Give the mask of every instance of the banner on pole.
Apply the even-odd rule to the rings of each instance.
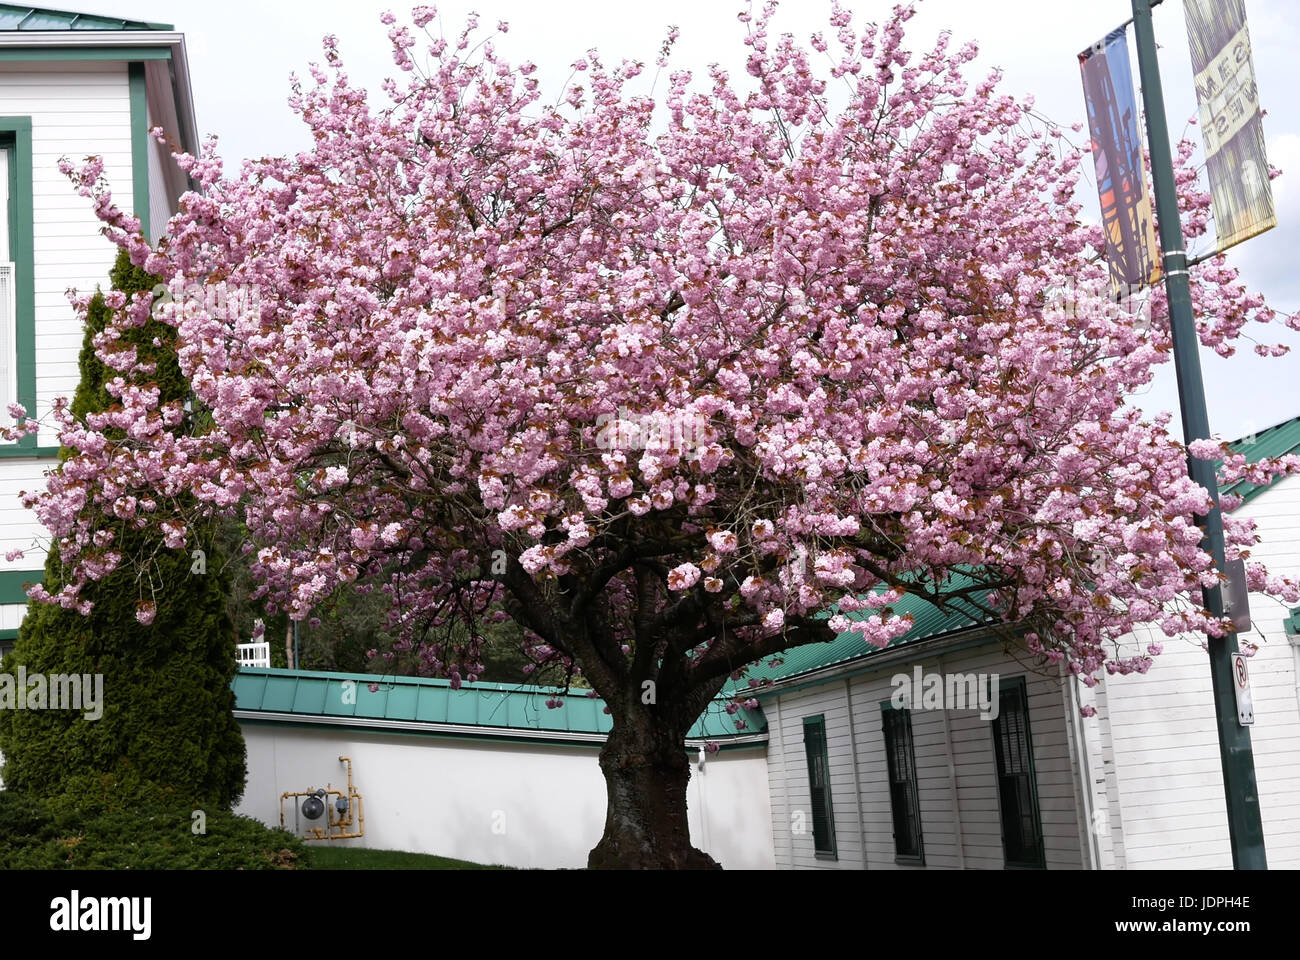
[[[1276,226],[1260,111],[1243,0],[1183,0],[1207,166],[1219,251]]]
[[[1125,28],[1121,27],[1079,54],[1110,274],[1113,290],[1126,293],[1156,282],[1162,273],[1144,164],[1141,138]]]

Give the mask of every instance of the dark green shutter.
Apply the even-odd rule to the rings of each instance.
[[[882,705],[882,718],[887,760],[896,857],[902,861],[924,862],[922,837],[913,743],[909,710],[895,709],[888,702]]]
[[[835,856],[835,842],[833,812],[824,717],[818,716],[804,719],[804,740],[808,767],[812,812],[811,810],[815,852],[820,855]]]
[[[1020,677],[1003,683],[999,696],[999,713],[992,723],[1005,862],[1007,866],[1044,867],[1043,841],[1029,723],[1027,696],[1024,678]]]

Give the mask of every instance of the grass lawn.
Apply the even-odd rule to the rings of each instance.
[[[461,870],[510,869],[502,866],[490,866],[438,856],[400,851],[318,845],[311,844],[312,868],[330,870]]]

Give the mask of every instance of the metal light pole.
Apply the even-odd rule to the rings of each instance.
[[[1153,183],[1185,442],[1209,438],[1210,433],[1188,277],[1188,260],[1184,248],[1151,13],[1151,7],[1161,0],[1132,0],[1133,20],[1149,144]],[[1207,637],[1233,863],[1235,869],[1267,869],[1250,730],[1238,723],[1231,656],[1239,651],[1235,632],[1221,638]],[[1189,457],[1189,476],[1209,491],[1215,505],[1199,522],[1217,570],[1225,571],[1224,540],[1215,470],[1209,461]],[[1204,605],[1215,618],[1224,614],[1220,587],[1203,590]]]

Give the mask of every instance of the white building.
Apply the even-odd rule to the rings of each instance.
[[[725,866],[859,869],[1229,867],[1231,863],[1207,660],[1200,648],[1170,642],[1146,677],[1110,677],[1095,692],[1028,668],[987,629],[907,599],[917,623],[908,636],[879,652],[848,636],[790,652],[743,734],[712,712],[692,730],[692,752],[707,739],[722,744],[719,753],[696,758],[689,796],[692,838]],[[370,677],[247,669],[237,678],[238,709],[249,750],[249,780],[241,811],[278,825],[283,795],[345,781],[340,755],[350,757],[367,816],[364,838],[336,841],[523,866],[581,866],[604,826],[605,790],[596,757],[607,726],[597,702],[573,697],[559,711],[547,711],[537,693],[480,683],[455,693],[439,682],[399,678],[369,692]],[[59,159],[101,155],[118,205],[139,215],[155,241],[189,182],[147,130],[159,124],[186,150],[197,146],[184,38],[168,26],[0,3],[0,412],[14,396],[43,418],[55,397],[74,394],[83,329],[64,292],[103,284],[115,254],[87,203],[58,170]],[[1254,596],[1252,617],[1263,641],[1252,665],[1255,763],[1270,867],[1300,867],[1300,614]],[[27,607],[23,586],[42,577],[41,530],[17,494],[38,485],[57,454],[57,437],[45,433],[0,446],[0,651],[12,641]],[[1258,520],[1264,541],[1253,553],[1276,571],[1300,576],[1300,477],[1260,489],[1245,488],[1241,513]],[[894,708],[895,675],[913,676],[998,675],[997,716],[982,720],[980,709],[927,709],[919,691],[912,710]],[[1262,432],[1245,453],[1267,457],[1300,450],[1300,418]],[[17,562],[2,559],[14,548],[29,551]],[[1079,716],[1084,702],[1095,704],[1096,717]]]
[[[1141,647],[1158,638],[1165,648],[1147,675],[1110,676],[1093,691],[1058,675],[1040,674],[986,629],[940,615],[923,602],[907,597],[918,626],[887,650],[867,652],[846,638],[790,652],[771,689],[759,697],[768,724],[768,778],[778,867],[876,869],[1044,867],[1051,868],[1232,868],[1208,657],[1200,646],[1152,635],[1134,638]],[[1260,644],[1249,666],[1255,715],[1252,740],[1267,858],[1270,868],[1300,868],[1300,614],[1262,596],[1251,595],[1252,631],[1239,639]],[[1275,572],[1300,577],[1300,477],[1289,477],[1263,489],[1241,484],[1231,491],[1245,497],[1236,514],[1256,519],[1262,541],[1251,554]],[[910,678],[921,675],[997,675],[1001,698],[996,719],[981,719],[979,709],[893,709],[894,676]],[[1238,448],[1252,459],[1300,451],[1299,417],[1260,433]],[[1083,719],[1079,707],[1094,704],[1097,716]]]
[[[1110,676],[1094,692],[1056,673],[1038,673],[989,630],[909,597],[896,606],[917,619],[912,631],[884,651],[869,650],[855,634],[789,651],[780,667],[759,669],[773,679],[741,734],[715,709],[691,733],[691,750],[710,738],[723,748],[694,770],[688,797],[693,841],[728,867],[855,869],[1002,869],[1231,868],[1231,861],[1208,660],[1199,646],[1169,641],[1148,675]],[[365,805],[365,837],[331,842],[432,853],[480,862],[527,866],[581,866],[604,826],[604,786],[595,756],[608,724],[596,701],[571,696],[563,710],[547,711],[537,691],[479,683],[453,694],[443,682],[398,678],[369,693],[370,676],[245,669],[236,680],[238,711],[249,750],[249,781],[240,811],[278,825],[282,794],[344,784],[343,755],[351,758]],[[1255,595],[1251,608],[1259,651],[1250,662],[1256,721],[1251,733],[1269,866],[1300,868],[1300,645],[1300,614]],[[1239,513],[1257,519],[1263,540],[1253,554],[1276,571],[1300,576],[1300,476],[1261,489],[1242,486]],[[998,679],[965,708],[928,709],[922,681],[908,710],[895,708],[896,676],[913,685],[919,676]],[[1275,456],[1300,449],[1299,418],[1258,434],[1247,455]],[[297,817],[296,799],[285,805],[287,827],[312,827]],[[1098,712],[1085,720],[1079,708],[1089,702]]]
[[[1097,717],[1084,723],[1091,768],[1099,781],[1105,773],[1105,789],[1097,782],[1093,806],[1105,810],[1110,835],[1096,838],[1102,867],[1232,868],[1207,656],[1198,645],[1171,642],[1162,636],[1164,650],[1147,676],[1110,677],[1097,690]],[[1248,668],[1255,718],[1251,735],[1268,867],[1300,869],[1300,607],[1293,610],[1260,595],[1250,596],[1252,628],[1239,642],[1259,644]],[[1300,578],[1300,477],[1292,476],[1264,488],[1242,483],[1229,490],[1244,497],[1234,515],[1254,519],[1261,538],[1251,554],[1272,572]],[[1239,451],[1254,459],[1300,452],[1299,416],[1237,443]]]
[[[578,691],[555,710],[544,705],[552,695],[512,685],[474,683],[454,692],[445,680],[269,669],[243,669],[236,678],[237,710],[248,751],[248,780],[239,812],[299,832],[321,827],[325,819],[302,816],[303,793],[324,788],[347,789],[347,756],[360,802],[350,833],[364,826],[364,836],[323,842],[437,854],[478,863],[540,868],[579,868],[603,834],[607,792],[597,756],[611,723],[600,702]],[[693,759],[688,798],[691,841],[728,868],[764,869],[774,866],[762,716],[742,712],[750,727],[739,733],[719,703],[694,725],[687,740]],[[714,754],[701,749],[707,740],[721,746]]]
[[[188,150],[197,144],[183,35],[164,25],[0,3],[0,395],[0,418],[10,422],[5,408],[15,397],[42,418],[56,396],[72,397],[77,385],[82,326],[66,297],[68,287],[88,292],[103,284],[118,250],[103,237],[90,204],[58,169],[59,159],[100,155],[117,204],[140,217],[151,240],[159,236],[189,181],[167,152],[146,134],[156,124]],[[56,435],[44,432],[17,443],[0,443],[0,645],[10,646],[27,607],[23,584],[41,581],[45,554],[34,546],[44,534],[34,516],[18,502],[19,491],[37,488],[58,452]],[[27,549],[25,558],[11,563],[2,556],[13,549]]]

